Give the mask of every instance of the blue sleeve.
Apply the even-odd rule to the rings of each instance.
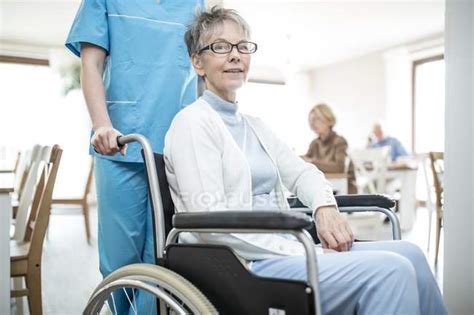
[[[108,54],[109,50],[109,36],[107,16],[106,0],[83,0],[76,15],[65,44],[68,49],[77,56],[80,58],[81,42],[86,42],[103,48]]]
[[[398,157],[403,156],[407,156],[408,154],[407,152],[401,143],[398,139],[394,139],[396,150],[396,156]]]

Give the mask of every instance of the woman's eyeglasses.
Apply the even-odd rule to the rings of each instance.
[[[232,51],[235,46],[239,52],[243,54],[254,54],[257,50],[257,44],[252,42],[247,41],[243,41],[236,44],[233,44],[226,41],[219,41],[210,44],[200,49],[197,54],[201,54],[204,50],[210,50],[217,54],[227,54]]]

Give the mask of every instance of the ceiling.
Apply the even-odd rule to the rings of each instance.
[[[444,27],[444,1],[424,0],[358,1],[348,0],[342,1],[334,0],[330,1],[248,0],[224,0],[225,6],[237,9],[252,27],[253,38],[259,45],[259,51],[254,60],[257,64],[270,66],[287,65],[298,67],[312,68],[363,55],[427,37],[442,34]],[[47,46],[62,46],[80,1],[76,0],[0,0],[1,42],[6,43]]]

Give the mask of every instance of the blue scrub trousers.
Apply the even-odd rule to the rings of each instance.
[[[143,163],[136,163],[118,162],[101,158],[96,158],[95,165],[96,184],[98,208],[98,238],[100,271],[104,277],[122,266],[137,263],[155,263],[155,252],[154,236],[151,207],[148,198],[148,187],[145,170]],[[150,314],[155,307],[155,300],[148,294],[144,295],[137,292],[134,297],[139,313]],[[114,294],[113,303],[109,299],[109,305],[113,304],[110,309],[116,314],[128,314],[130,304],[124,293]],[[134,293],[128,294],[131,298]]]
[[[447,313],[441,294],[434,277],[422,252],[417,246],[405,241],[378,241],[374,242],[355,242],[350,252],[318,255],[321,306],[324,314],[425,314],[434,315]],[[251,270],[260,276],[307,281],[305,257],[299,256],[294,256],[252,262]]]

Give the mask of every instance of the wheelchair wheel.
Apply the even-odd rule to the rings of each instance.
[[[104,279],[94,291],[84,311],[83,315],[96,314],[112,314],[121,313],[114,304],[114,297],[118,294],[125,295],[129,305],[129,314],[151,314],[153,310],[144,310],[138,308],[134,298],[139,294],[145,294],[150,296],[154,302],[157,298],[165,304],[171,314],[219,314],[211,302],[192,284],[182,276],[170,270],[160,266],[149,264],[134,264],[123,267],[117,270]]]

